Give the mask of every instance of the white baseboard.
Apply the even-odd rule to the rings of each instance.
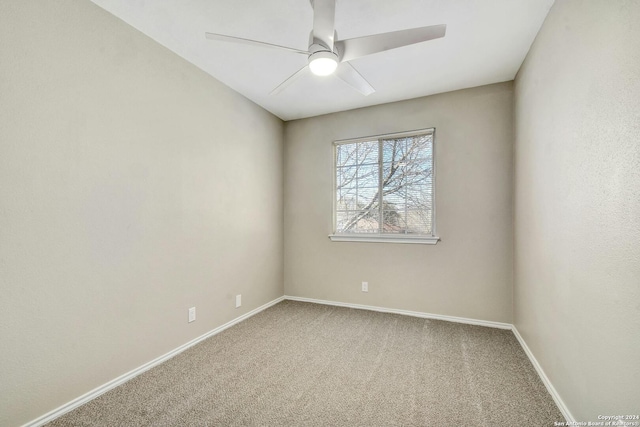
[[[514,324],[512,327],[512,331],[534,367],[545,386],[567,422],[567,425],[572,425],[576,423],[575,419],[561,398],[535,357],[518,331]]]
[[[331,301],[285,295],[284,298],[289,300],[336,306],[374,311],[398,314],[416,317],[468,324],[503,329],[512,329],[512,324],[498,322],[474,319],[451,316],[412,311],[380,307]]]
[[[108,391],[124,383],[173,357],[202,341],[221,332],[230,327],[284,300],[284,296],[267,303],[228,322],[196,338],[147,363],[124,374],[100,386],[77,398],[23,425],[23,427],[32,427],[41,426],[86,403],[94,399]]]

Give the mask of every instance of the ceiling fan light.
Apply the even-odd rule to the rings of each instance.
[[[337,57],[334,53],[326,51],[322,51],[320,52],[316,52],[309,56],[309,67],[312,73],[316,75],[323,76],[329,75],[333,73],[336,69],[338,64]]]

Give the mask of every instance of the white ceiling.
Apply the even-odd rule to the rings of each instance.
[[[268,93],[307,62],[303,55],[244,45],[205,40],[204,32],[222,33],[306,50],[312,25],[312,8],[308,0],[92,0],[92,1],[284,120],[289,120],[412,98],[510,80],[514,78],[554,0],[337,0],[335,25],[339,40],[427,25],[447,24],[447,32],[444,38],[356,59],[350,62],[375,88],[377,92],[365,97],[334,76],[320,77],[308,73],[279,94],[272,96]]]

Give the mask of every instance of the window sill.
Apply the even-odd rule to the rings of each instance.
[[[331,241],[344,242],[356,242],[379,243],[391,243],[414,244],[428,244],[435,245],[441,238],[434,236],[420,236],[380,234],[331,234],[329,237]]]

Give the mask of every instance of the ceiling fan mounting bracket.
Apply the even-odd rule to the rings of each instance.
[[[309,46],[308,50],[311,54],[320,51],[325,51],[332,52],[338,54],[335,44],[333,49],[329,48],[326,43],[322,40],[315,37],[312,30],[309,37]],[[337,32],[334,31],[334,40],[337,40]]]

